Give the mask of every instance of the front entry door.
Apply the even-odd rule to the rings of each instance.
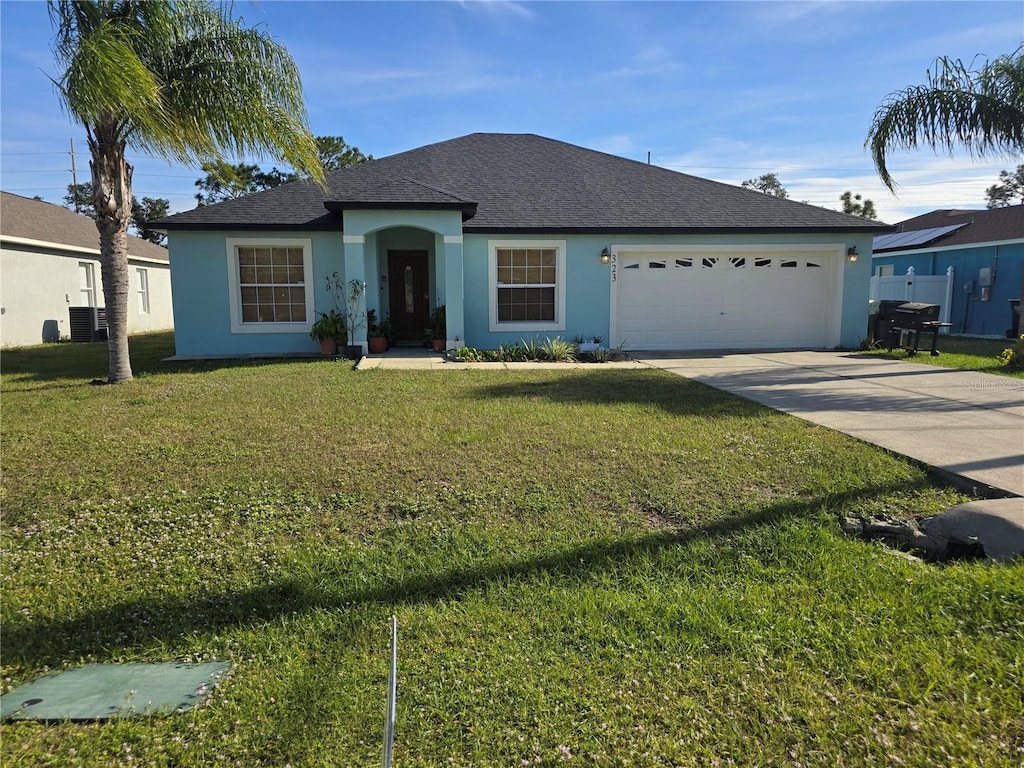
[[[388,250],[389,295],[390,317],[397,342],[422,341],[429,316],[428,257],[427,251]]]

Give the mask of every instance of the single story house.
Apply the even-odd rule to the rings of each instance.
[[[79,324],[72,328],[72,317],[87,319],[84,341],[100,337],[95,331],[103,329],[105,303],[100,275],[99,236],[94,220],[57,205],[0,191],[0,344],[5,347],[31,345],[60,340],[65,337],[82,338]],[[132,297],[128,307],[128,333],[140,333],[174,328],[168,249],[137,237],[129,236],[129,262]]]
[[[526,338],[601,336],[606,344],[649,350],[855,347],[866,333],[872,235],[892,229],[884,224],[660,168],[535,135],[474,133],[330,173],[326,190],[304,181],[171,216],[151,223],[169,233],[178,356],[315,353],[317,346],[307,335],[315,315],[331,307],[324,280],[334,273],[366,284],[365,306],[393,322],[398,342],[421,343],[431,310],[445,305],[447,345],[492,348]],[[352,343],[364,343],[366,328],[359,328]]]
[[[894,281],[911,293],[892,297],[945,305],[943,315],[953,324],[951,332],[968,335],[1004,337],[1010,332],[1014,315],[1011,306],[1024,295],[1024,204],[984,210],[937,210],[898,223],[896,232],[875,237],[873,244],[874,283]],[[935,292],[931,294],[920,291],[921,283],[937,281]]]

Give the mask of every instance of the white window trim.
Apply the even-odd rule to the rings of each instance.
[[[230,325],[232,333],[303,333],[308,334],[312,326],[314,314],[314,283],[311,279],[312,275],[312,239],[278,238],[226,238],[226,246],[227,274],[228,272]],[[240,282],[237,247],[301,247],[303,251],[303,260],[306,314],[307,320],[303,322],[273,323],[243,323],[241,319]]]
[[[79,261],[79,278],[80,287],[79,289],[80,301],[85,301],[84,306],[98,306],[97,300],[98,296],[96,284],[96,271],[94,262],[84,261]],[[81,285],[81,277],[84,273],[87,283],[86,287]]]
[[[493,240],[488,242],[488,274],[489,332],[497,332],[564,331],[566,326],[566,308],[565,304],[566,290],[566,240]],[[550,322],[531,321],[521,322],[498,322],[497,250],[503,248],[547,248],[556,250],[555,320]]]
[[[148,275],[148,269],[144,268],[136,267],[138,306],[139,313],[146,315],[151,313],[150,297]]]

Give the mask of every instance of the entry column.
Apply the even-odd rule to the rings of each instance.
[[[461,347],[465,344],[463,273],[463,235],[444,235],[444,268],[446,315],[446,348]]]
[[[365,240],[365,235],[343,235],[344,251],[344,272],[346,292],[345,297],[346,303],[352,292],[351,281],[356,280],[366,286],[366,273],[364,252]],[[360,298],[358,309],[359,314],[356,320],[357,329],[348,331],[348,344],[360,346],[364,355],[368,353],[366,338],[366,299],[365,290]],[[351,311],[356,307],[345,306],[346,311]]]

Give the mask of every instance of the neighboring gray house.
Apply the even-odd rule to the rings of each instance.
[[[334,273],[366,284],[365,307],[391,319],[400,342],[420,343],[430,311],[446,305],[447,344],[489,348],[531,337],[603,336],[605,343],[634,349],[807,348],[857,347],[866,328],[872,235],[892,230],[884,224],[664,169],[535,135],[475,133],[329,173],[327,190],[303,181],[151,222],[169,233],[178,355],[315,353],[317,346],[309,337],[310,323],[331,305],[324,278]],[[365,343],[365,328],[359,328],[352,342]]]
[[[99,236],[94,220],[56,205],[0,191],[0,345],[6,347],[38,344],[71,336],[70,309],[81,307],[105,308],[99,261]],[[128,309],[128,330],[133,334],[174,328],[168,249],[129,235],[130,298]]]

